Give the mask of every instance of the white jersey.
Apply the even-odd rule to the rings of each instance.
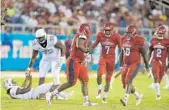
[[[60,49],[54,47],[55,43],[56,45],[57,40],[56,36],[52,35],[47,35],[47,46],[45,48],[40,45],[36,39],[35,40],[34,39],[32,43],[33,45],[33,49],[39,51],[43,53],[42,60],[60,60],[61,53]]]
[[[43,84],[34,89],[32,89],[28,92],[24,94],[16,94],[17,90],[19,87],[18,86],[14,86],[10,89],[9,94],[12,98],[17,99],[35,99],[39,98],[40,93],[41,94],[44,94],[48,92],[49,92],[49,91],[53,85],[53,83],[45,83],[47,84]]]

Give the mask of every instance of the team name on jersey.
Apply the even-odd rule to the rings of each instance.
[[[122,47],[129,47],[130,49],[131,45],[127,43],[126,43],[122,45],[124,46]]]
[[[154,48],[159,48],[164,49],[165,47],[159,44],[155,45],[154,44]]]
[[[103,45],[113,45],[115,44],[109,41],[106,41],[101,44]]]

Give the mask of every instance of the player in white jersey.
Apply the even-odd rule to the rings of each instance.
[[[43,84],[45,80],[46,73],[51,69],[54,80],[54,82],[56,85],[60,84],[60,75],[59,75],[62,64],[63,57],[65,52],[65,48],[63,44],[59,41],[57,40],[56,36],[52,35],[47,35],[44,29],[38,29],[35,34],[36,38],[32,43],[33,45],[33,52],[32,57],[30,61],[29,65],[27,69],[26,74],[30,74],[30,69],[32,66],[35,60],[37,55],[38,55],[38,52],[42,52],[43,55],[41,61],[40,60],[39,71],[39,85]]]
[[[22,86],[17,86],[16,82],[11,78],[6,79],[3,83],[3,87],[6,89],[7,93],[11,98],[16,99],[38,99],[43,97],[41,96],[45,96],[45,92],[46,93],[53,90],[59,86],[60,85],[56,85],[53,83],[46,83],[45,85],[45,83],[41,85],[34,89],[32,87],[32,77],[31,75],[27,75],[27,77],[26,77]],[[73,92],[67,93],[62,93],[64,92],[58,94],[57,93],[56,98],[64,99],[68,99],[71,96]]]

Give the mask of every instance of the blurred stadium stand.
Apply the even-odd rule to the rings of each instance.
[[[93,32],[92,41],[95,40],[96,33],[101,30],[104,22],[112,22],[115,27],[115,32],[119,32],[122,36],[125,31],[125,27],[129,24],[135,24],[139,29],[139,33],[145,37],[148,42],[154,33],[154,29],[161,24],[169,25],[169,0],[8,0],[8,9],[5,18],[5,26],[2,27],[1,36],[0,46],[1,50],[1,60],[2,66],[1,70],[25,70],[31,56],[32,47],[31,46],[30,41],[34,39],[34,35],[35,31],[39,28],[44,28],[48,33],[52,34],[57,35],[58,39],[63,41],[69,38],[73,38],[72,36],[76,33],[77,29],[80,24],[85,22],[89,23],[91,27]],[[92,66],[92,70],[96,70],[97,66],[97,62],[100,48],[97,48],[94,54],[94,61]],[[18,51],[14,53],[18,55],[16,59],[13,51],[16,51],[13,47],[17,47]],[[34,68],[38,69],[39,59],[37,63],[36,61]],[[15,62],[15,66],[9,66],[14,64]],[[63,66],[63,70],[66,68]],[[4,8],[3,5],[0,7]]]

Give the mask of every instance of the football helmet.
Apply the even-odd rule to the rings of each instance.
[[[163,25],[162,25],[158,27],[155,32],[156,37],[160,39],[164,38],[167,34],[167,30],[165,26]]]
[[[7,90],[13,87],[14,86],[16,86],[16,84],[13,80],[12,78],[10,78],[6,79],[3,83],[3,87]]]
[[[47,35],[44,29],[38,29],[35,34],[36,38],[39,43],[44,43],[46,41],[47,37]]]
[[[131,37],[134,38],[137,32],[137,29],[135,25],[131,24],[132,25],[127,26],[126,31],[126,35],[127,37]]]
[[[106,37],[110,37],[112,30],[113,32],[113,28],[114,28],[112,23],[105,23],[104,26],[104,32],[106,36]]]
[[[92,33],[89,25],[85,23],[80,25],[79,32],[84,34],[85,35],[89,37]]]

